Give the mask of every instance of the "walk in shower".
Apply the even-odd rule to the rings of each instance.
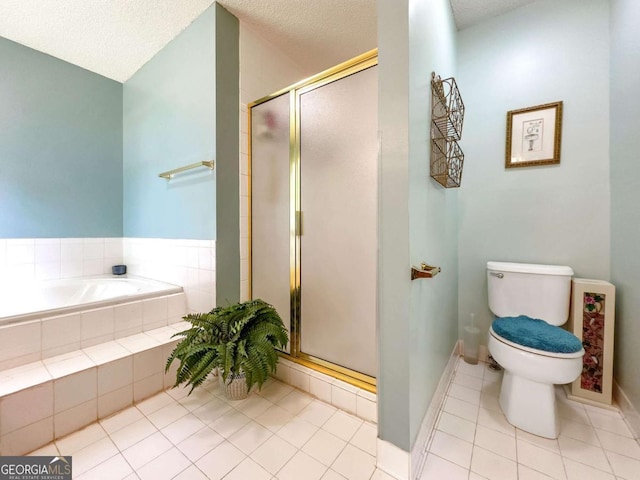
[[[370,390],[375,388],[377,365],[376,293],[377,287],[378,142],[377,137],[377,51],[371,51],[249,105],[250,141],[250,288],[252,298],[261,298],[275,306],[291,334],[286,353],[292,360],[333,375]]]

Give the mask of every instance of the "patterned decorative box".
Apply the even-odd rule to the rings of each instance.
[[[582,341],[585,352],[582,373],[572,384],[570,398],[588,403],[593,403],[611,405],[612,401],[614,333],[615,317],[615,286],[608,282],[599,280],[581,279],[575,278],[572,282],[572,311],[570,327],[575,335]]]

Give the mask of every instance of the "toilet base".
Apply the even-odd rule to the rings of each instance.
[[[499,399],[500,405],[508,421],[516,427],[533,434],[543,437],[554,439],[558,438],[559,432],[554,385],[538,383],[520,376],[515,375],[505,370]]]

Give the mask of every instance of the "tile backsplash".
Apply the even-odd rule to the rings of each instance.
[[[0,239],[0,275],[4,277],[19,280],[47,280],[105,274],[111,272],[111,266],[123,263],[123,247],[122,238],[114,238],[55,238],[33,239]]]
[[[129,274],[149,278],[183,286],[187,299],[187,310],[195,312],[210,310],[215,304],[215,240],[136,238],[54,238],[32,239],[0,239],[0,278],[22,281],[45,280],[109,274],[113,265],[126,263]]]

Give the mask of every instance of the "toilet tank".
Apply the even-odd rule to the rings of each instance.
[[[572,268],[567,266],[510,263],[489,261],[487,265],[487,272],[489,308],[497,317],[507,317],[523,315],[544,320],[551,325],[563,325],[568,320],[570,303]]]

